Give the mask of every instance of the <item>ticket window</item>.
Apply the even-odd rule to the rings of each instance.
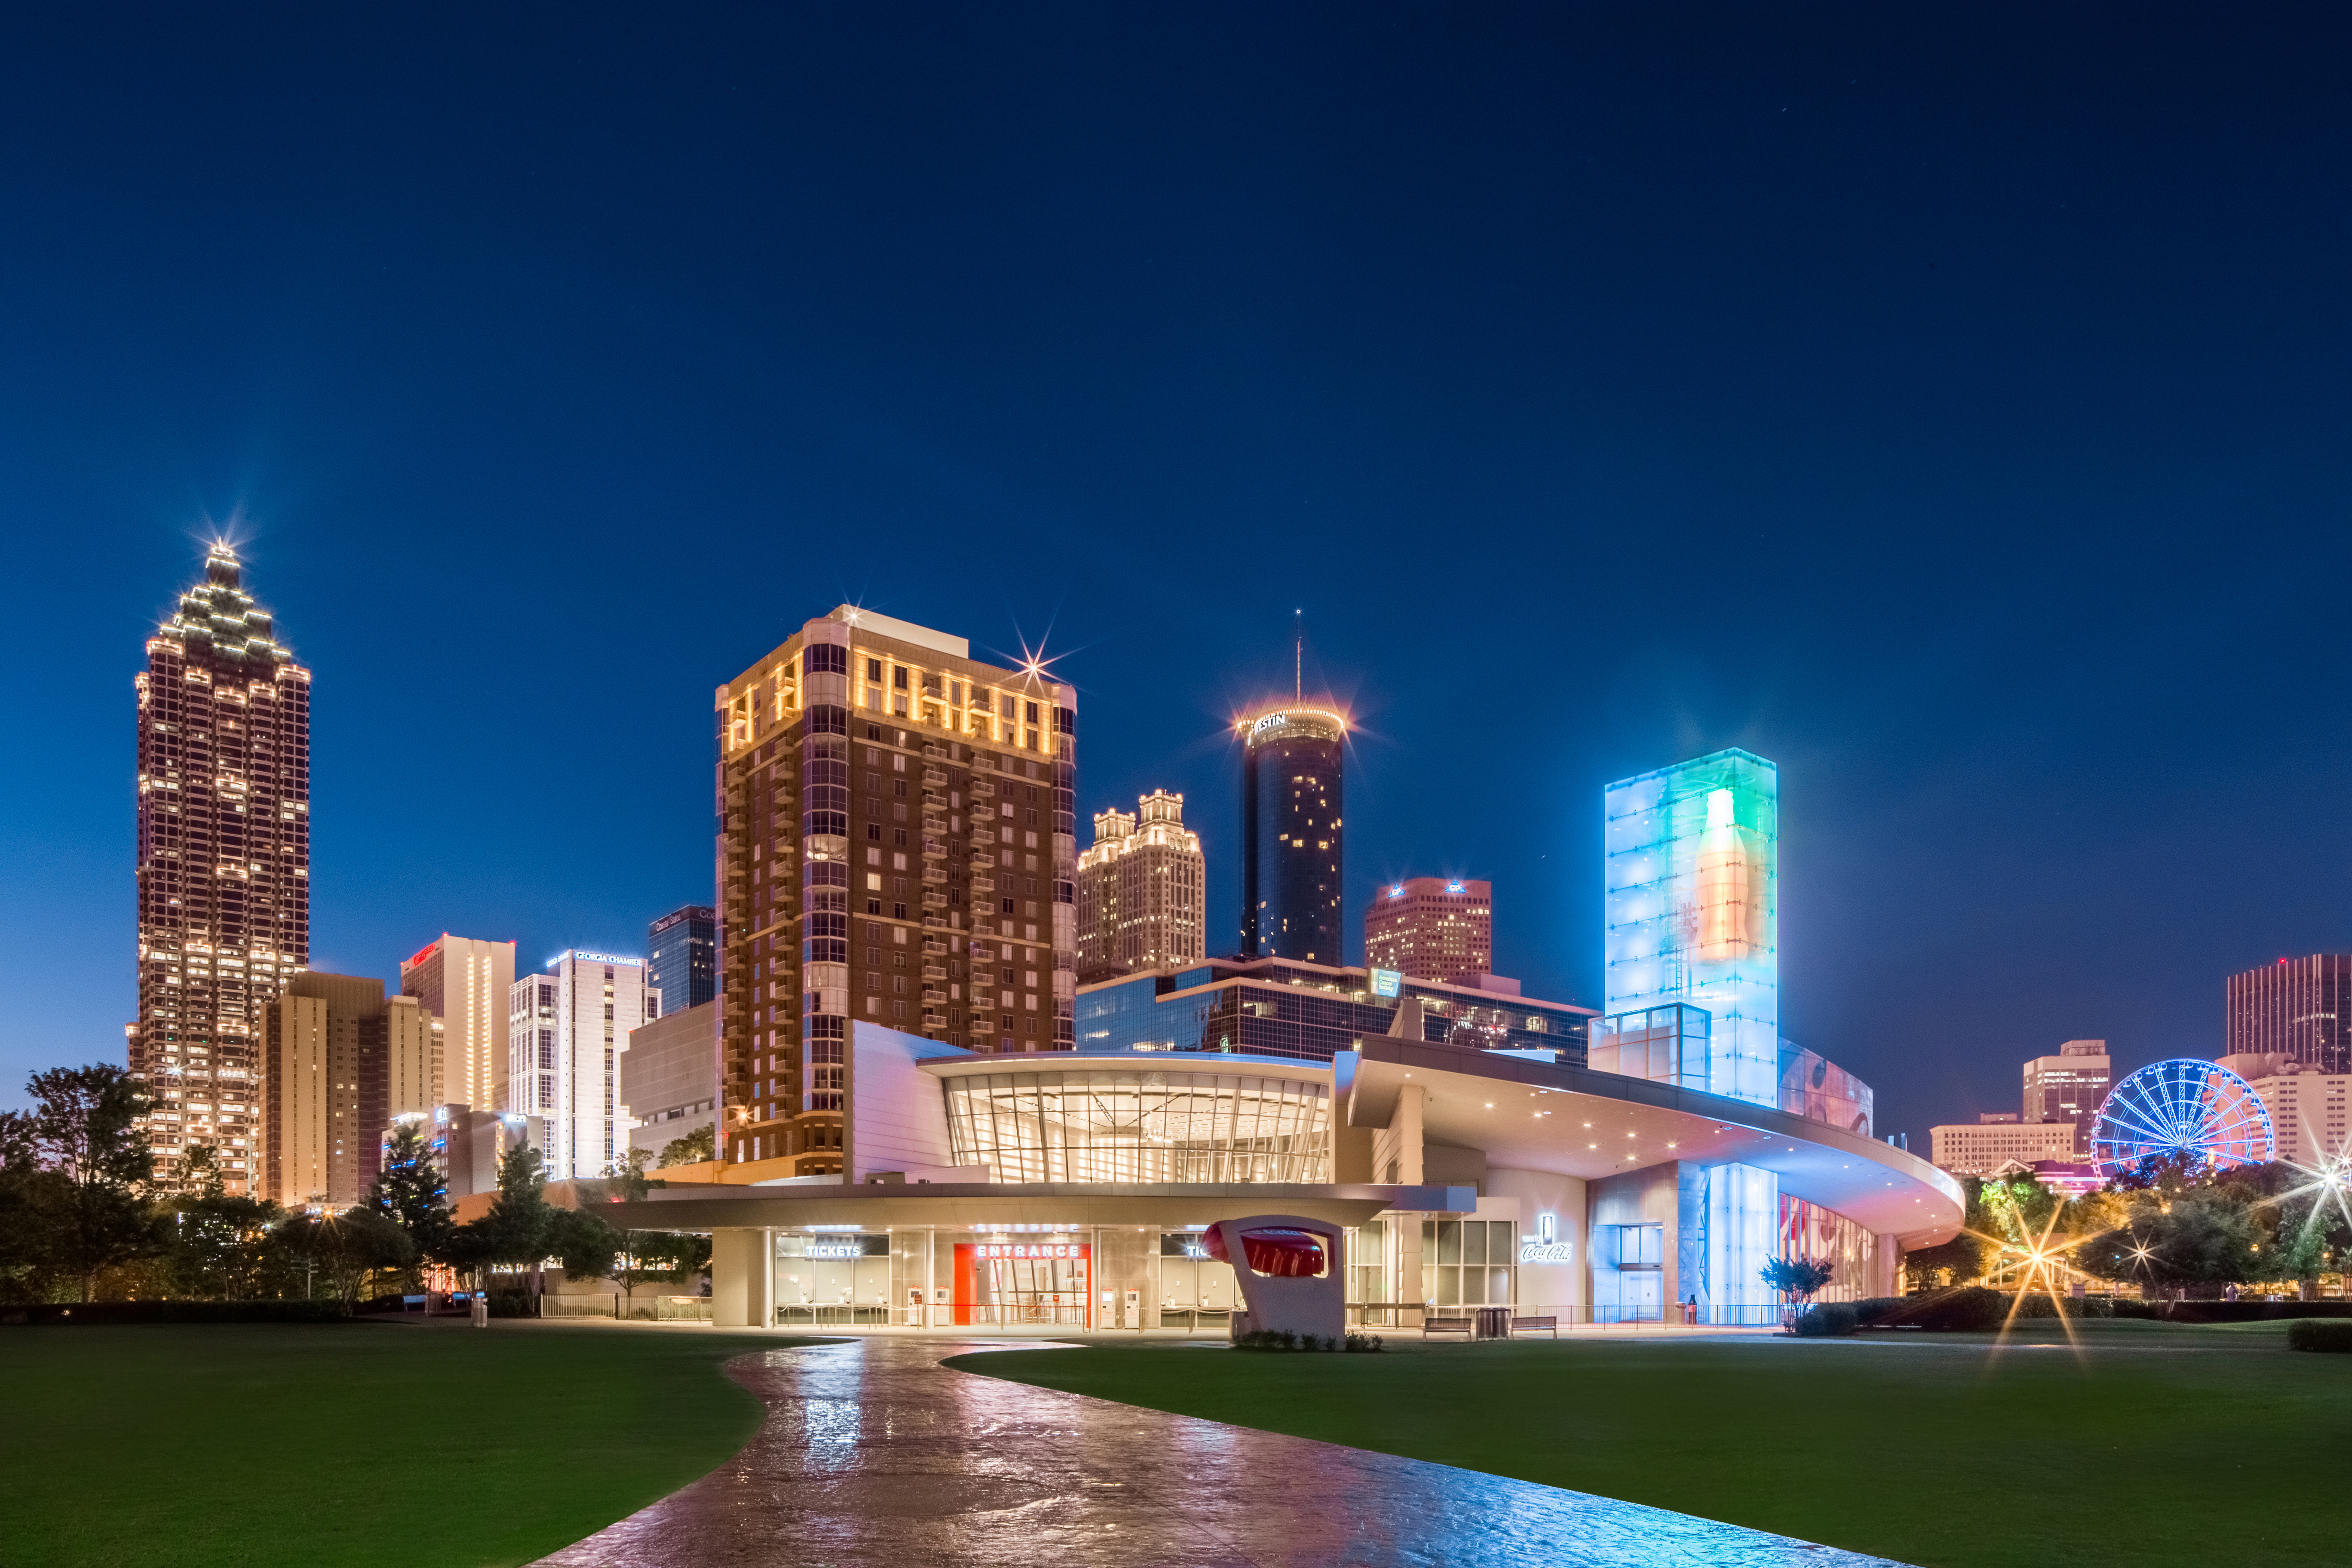
[[[1198,1231],[1163,1233],[1160,1251],[1160,1314],[1162,1326],[1192,1327],[1202,1321],[1217,1321],[1229,1315],[1237,1303],[1237,1284],[1231,1266],[1210,1258]]]
[[[778,1324],[884,1324],[890,1321],[893,1303],[888,1236],[828,1233],[778,1235],[774,1265],[774,1314]]]

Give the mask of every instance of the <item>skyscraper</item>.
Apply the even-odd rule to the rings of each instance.
[[[659,1016],[658,994],[648,989],[644,961],[577,950],[559,955],[549,973],[526,975],[510,987],[509,1094],[515,1110],[541,1118],[546,1125],[545,1152],[550,1181],[602,1176],[627,1150],[628,1118],[621,1092],[620,1055],[627,1050],[631,1032]]]
[[[2076,1149],[2088,1149],[2094,1120],[2111,1085],[2111,1063],[2105,1040],[2074,1040],[2063,1042],[2058,1053],[2028,1059],[2022,1068],[2022,1121],[2026,1123],[2070,1122],[2076,1128]]]
[[[2352,954],[2317,954],[2277,963],[2228,977],[2225,993],[2225,1053],[2231,1055],[2268,1055],[2312,1067],[2325,1074],[2352,1074]]]
[[[1071,1046],[1076,961],[1075,693],[1034,665],[1006,669],[971,659],[965,639],[844,605],[803,626],[717,692],[723,1100],[719,1131],[730,1159],[790,1158],[795,1175],[840,1172],[850,1016],[984,1051],[1045,1052]]]
[[[161,1187],[178,1186],[187,1149],[212,1146],[227,1193],[251,1195],[262,1183],[262,1011],[308,963],[310,674],[274,637],[272,619],[241,587],[238,557],[224,543],[208,552],[205,581],[183,594],[176,613],[146,641],[147,668],[138,676],[137,820],[138,1018],[126,1027],[129,1064],[159,1102],[148,1123]]]
[[[439,1034],[436,1086],[431,1104],[455,1103],[487,1111],[503,1107],[509,1068],[509,994],[515,978],[515,942],[458,937],[446,932],[399,965],[402,994],[418,998],[436,1021]]]
[[[1490,882],[1456,878],[1412,878],[1378,890],[1364,912],[1366,966],[1397,971],[1409,978],[1440,982],[1492,973],[1492,904]]]
[[[1704,1074],[1685,1061],[1677,1077],[1693,1086],[1768,1106],[1778,1102],[1777,767],[1745,751],[1727,750],[1609,785],[1604,796],[1605,1012],[1612,1017],[1677,1004],[1706,1009],[1710,1017]]]
[[[1205,957],[1204,861],[1198,835],[1181,826],[1182,795],[1159,790],[1140,799],[1135,815],[1111,810],[1094,815],[1095,842],[1077,859],[1077,961],[1079,982],[1088,984],[1123,973],[1195,963]]]
[[[647,961],[652,983],[661,992],[664,1016],[672,1016],[711,1001],[716,994],[716,912],[710,907],[688,905],[658,919],[649,927]]]
[[[294,976],[264,1011],[266,1163],[261,1195],[291,1207],[316,1201],[341,1208],[360,1201],[380,1172],[383,1140],[394,1117],[425,1113],[433,1104],[435,1033],[430,1014],[416,997],[385,996],[382,980],[308,972]]]
[[[1344,717],[1329,709],[1296,704],[1269,707],[1236,723],[1242,739],[1242,956],[1289,958],[1335,965],[1342,963],[1341,942]]]

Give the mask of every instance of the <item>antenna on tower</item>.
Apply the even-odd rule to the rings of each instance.
[[[1295,661],[1295,699],[1303,702],[1303,607],[1295,610],[1296,622]]]

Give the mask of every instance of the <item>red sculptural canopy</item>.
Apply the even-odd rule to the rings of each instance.
[[[1262,1276],[1291,1278],[1320,1277],[1327,1271],[1324,1238],[1309,1231],[1289,1227],[1266,1227],[1241,1233],[1247,1263],[1252,1271]],[[1231,1264],[1221,1226],[1212,1226],[1202,1235],[1203,1248],[1212,1258]]]

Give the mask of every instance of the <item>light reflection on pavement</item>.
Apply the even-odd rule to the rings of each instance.
[[[939,1366],[941,1358],[983,1350],[1036,1348],[1055,1342],[874,1340],[755,1353],[731,1362],[726,1371],[766,1403],[770,1415],[749,1446],[710,1475],[542,1562],[556,1568],[1010,1568],[1049,1563],[1076,1568],[1876,1568],[1884,1560],[1609,1499],[978,1376]]]

